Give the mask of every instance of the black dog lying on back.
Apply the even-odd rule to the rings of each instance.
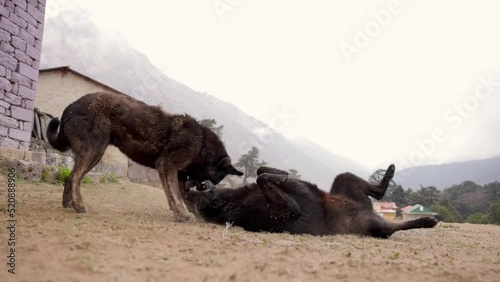
[[[399,223],[386,221],[374,212],[372,203],[368,196],[379,200],[383,197],[391,179],[394,175],[395,165],[390,165],[379,185],[374,185],[350,173],[344,173],[337,176],[332,185],[330,193],[326,193],[313,184],[301,180],[289,178],[287,172],[272,168],[264,167],[259,168],[257,172],[258,176],[256,182],[236,189],[215,188],[209,181],[205,182],[205,191],[193,190],[188,192],[188,200],[193,202],[201,217],[210,222],[221,224],[230,222],[247,230],[252,231],[287,232],[294,234],[328,235],[339,234],[357,234],[383,238],[387,238],[397,231],[418,228],[432,228],[437,224],[437,220],[431,217],[427,217]]]

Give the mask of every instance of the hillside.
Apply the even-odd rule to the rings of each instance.
[[[264,123],[246,114],[233,105],[220,100],[208,94],[198,92],[166,76],[149,61],[147,57],[134,49],[118,34],[99,30],[94,24],[89,21],[84,11],[74,10],[46,20],[41,63],[44,68],[68,65],[72,68],[149,104],[162,106],[166,111],[176,113],[187,113],[198,119],[213,118],[220,125],[224,126],[222,138],[232,159],[236,161],[254,145],[262,151],[260,157],[270,165],[285,169],[297,169],[304,179],[314,182],[324,189],[328,189],[335,175],[344,171],[350,171],[365,177],[369,175],[368,171],[351,160],[340,157],[307,140],[291,141]]]
[[[465,181],[469,180],[481,185],[497,181],[500,181],[500,156],[481,160],[476,160],[464,162],[459,162],[437,165],[427,165],[410,168],[403,170],[396,174],[394,180],[405,188],[420,189],[420,185],[427,186],[435,186],[441,190],[455,184],[459,184]]]

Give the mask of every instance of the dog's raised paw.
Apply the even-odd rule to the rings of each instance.
[[[396,165],[393,164],[389,165],[389,166],[386,171],[386,174],[392,178],[394,176],[395,170],[395,166]]]

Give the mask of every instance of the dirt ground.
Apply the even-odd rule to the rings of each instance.
[[[5,227],[0,228],[0,281],[419,281],[500,281],[500,226],[440,223],[433,229],[400,231],[387,240],[355,236],[318,236],[245,232],[242,228],[220,226],[199,221],[192,223],[176,223],[165,196],[161,189],[125,182],[118,184],[88,184],[82,186],[82,194],[89,210],[85,215],[61,207],[62,186],[18,181],[16,191],[16,275],[8,273],[7,258],[9,232],[7,228],[7,180],[5,174],[0,174],[0,221]]]

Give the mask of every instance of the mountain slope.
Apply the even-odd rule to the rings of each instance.
[[[452,163],[437,165],[429,165],[410,168],[403,170],[396,174],[395,179],[396,182],[406,188],[419,189],[420,185],[427,186],[435,186],[439,189],[447,188],[455,184],[459,184],[465,181],[469,180],[481,185],[496,181],[500,181],[500,157],[495,157],[486,159]]]
[[[153,105],[161,105],[166,111],[176,113],[187,113],[198,119],[211,118],[215,119],[219,125],[224,125],[222,138],[231,157],[235,161],[253,146],[259,147],[261,153],[260,158],[270,165],[285,169],[297,169],[304,179],[317,183],[322,189],[328,189],[336,174],[349,170],[364,177],[369,174],[363,167],[350,160],[339,157],[309,141],[291,141],[264,123],[246,114],[233,105],[220,100],[213,96],[197,92],[165,75],[150,62],[146,56],[133,49],[125,40],[115,33],[101,31],[90,21],[83,10],[74,10],[46,19],[41,63],[43,68],[67,65],[114,88]]]

